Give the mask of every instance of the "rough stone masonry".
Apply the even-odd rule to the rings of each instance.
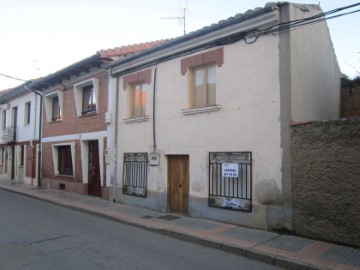
[[[354,246],[360,247],[360,119],[345,119],[341,120],[317,122],[292,127],[292,156],[293,226],[295,232],[301,235]]]

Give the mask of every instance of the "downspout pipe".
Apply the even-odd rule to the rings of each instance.
[[[156,152],[156,122],[155,124],[156,118],[156,108],[155,104],[156,100],[156,83],[157,71],[157,67],[155,67],[154,74],[153,92],[153,150],[155,154]]]
[[[43,96],[40,92],[28,87],[28,84],[26,84],[25,87],[25,89],[34,93],[38,96],[40,97],[40,103],[39,122],[39,140],[38,157],[37,162],[38,160],[37,173],[38,178],[37,185],[39,187],[41,187],[41,170],[42,144],[42,120],[43,102]]]

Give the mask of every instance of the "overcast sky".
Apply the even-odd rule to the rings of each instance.
[[[176,19],[161,19],[165,17],[175,17],[182,16],[183,7],[190,7],[186,12],[186,29],[187,33],[217,22],[256,7],[263,7],[269,1],[256,0],[108,0],[0,0],[0,73],[27,80],[47,75],[94,54],[99,50],[117,47],[124,45],[175,37],[183,35],[183,23]],[[328,24],[340,67],[343,73],[351,77],[358,75],[360,71],[360,12],[330,20]],[[357,3],[357,0],[322,0],[320,4],[324,11]],[[0,76],[0,90],[16,86],[22,82]],[[296,0],[297,3],[319,4],[319,0]],[[360,9],[359,6],[352,10]]]

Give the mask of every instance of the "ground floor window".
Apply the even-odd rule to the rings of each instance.
[[[147,173],[148,153],[124,153],[123,176],[123,193],[125,194],[137,196],[146,197],[147,185]]]
[[[0,150],[0,165],[4,165],[5,148],[3,147],[1,147]]]
[[[252,185],[252,161],[251,152],[211,152],[209,155],[209,206],[224,208],[242,211],[251,211],[252,207],[251,201]]]
[[[75,150],[75,143],[67,143],[65,144],[56,144],[52,145],[52,153],[54,169],[55,175],[64,176],[74,176],[74,172]]]
[[[62,146],[58,146],[58,166],[59,174],[64,175],[73,175],[73,167],[72,162],[71,149],[70,145],[66,145]]]

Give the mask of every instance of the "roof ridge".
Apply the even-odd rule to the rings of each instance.
[[[161,40],[156,40],[152,41],[137,43],[125,45],[118,47],[107,49],[103,49],[98,51],[97,53],[101,55],[101,57],[107,57],[124,56],[133,53],[141,51],[146,49],[151,48],[169,41],[172,39],[159,39]]]

